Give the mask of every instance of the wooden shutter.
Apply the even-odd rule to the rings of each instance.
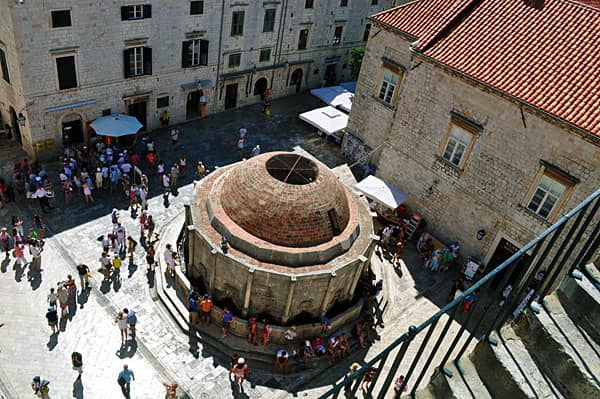
[[[122,21],[131,19],[130,18],[130,16],[132,12],[132,7],[130,6],[122,6],[121,9],[121,19]]]
[[[182,68],[186,68],[191,66],[192,64],[192,60],[190,48],[192,44],[192,41],[186,41],[182,42]]]
[[[131,66],[133,51],[133,49],[125,49],[123,55],[124,53],[124,64],[123,62],[124,68],[124,77],[126,78],[130,78],[131,76]]]
[[[208,65],[208,59],[209,41],[207,40],[200,40],[200,65]]]
[[[75,56],[67,56],[65,57],[56,58],[58,76],[59,86],[59,90],[69,89],[72,88],[77,87],[77,81],[75,65]]]
[[[152,5],[150,4],[145,4],[147,5],[143,5],[143,18],[151,18],[152,14]]]
[[[148,47],[143,47],[143,62],[144,74],[147,75],[151,75],[152,73],[152,48]]]

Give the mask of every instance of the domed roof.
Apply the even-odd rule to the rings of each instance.
[[[282,152],[271,152],[254,157],[232,168],[225,173],[220,188],[220,202],[226,214],[239,226],[254,236],[274,244],[289,247],[308,247],[328,242],[346,228],[350,217],[350,212],[346,191],[337,178],[325,165],[296,153]]]

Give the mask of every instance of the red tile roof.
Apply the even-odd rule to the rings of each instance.
[[[419,38],[415,50],[466,75],[594,134],[600,137],[600,9],[591,4],[599,0],[417,0],[411,3],[374,15],[373,19]]]

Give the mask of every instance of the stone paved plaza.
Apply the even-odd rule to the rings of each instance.
[[[80,197],[67,209],[60,193],[54,201],[55,210],[42,215],[50,228],[43,255],[41,280],[28,281],[27,272],[22,277],[19,269],[14,270],[14,258],[3,260],[0,276],[0,296],[5,308],[0,318],[0,378],[6,398],[20,398],[32,395],[29,385],[34,374],[50,379],[52,398],[122,398],[116,378],[124,362],[136,373],[131,398],[164,398],[163,380],[180,384],[180,397],[207,398],[241,397],[252,398],[285,398],[293,395],[285,389],[303,382],[297,395],[303,397],[315,397],[343,375],[351,361],[362,361],[379,352],[411,324],[417,324],[438,308],[447,295],[448,275],[426,273],[412,250],[406,250],[402,277],[391,268],[388,258],[373,257],[373,268],[377,276],[385,279],[384,294],[386,304],[383,316],[385,327],[380,333],[380,338],[370,349],[359,351],[342,363],[328,366],[327,371],[313,370],[306,379],[299,374],[285,378],[264,369],[252,371],[243,393],[232,390],[221,356],[200,342],[192,341],[174,322],[157,297],[154,276],[146,271],[143,250],[139,245],[133,263],[123,262],[120,282],[103,283],[101,273],[97,272],[101,246],[96,238],[111,230],[110,212],[114,206],[119,209],[124,226],[139,242],[139,224],[130,212],[124,195],[99,193],[93,206],[87,206]],[[345,163],[337,145],[319,138],[312,129],[297,118],[297,114],[320,104],[307,94],[279,100],[273,104],[273,117],[267,125],[264,121],[259,106],[252,106],[181,125],[181,148],[169,152],[165,131],[152,132],[160,157],[173,162],[180,153],[186,153],[191,170],[198,160],[203,160],[209,169],[236,161],[238,156],[235,144],[238,129],[244,125],[250,132],[250,147],[260,144],[262,151],[303,149],[331,167]],[[61,332],[53,338],[44,317],[48,290],[69,273],[76,275],[75,265],[81,261],[93,270],[92,290],[78,298],[82,305],[68,322],[61,326]],[[168,203],[164,203],[155,177],[150,180],[152,198],[149,202],[149,211],[155,217],[158,231],[182,212],[185,199],[192,191],[192,176],[188,174]],[[125,307],[134,309],[138,316],[138,338],[121,347],[118,330],[114,322],[116,311]],[[0,226],[9,225],[12,214],[24,216],[26,227],[32,226],[32,215],[40,210],[21,200],[16,204],[7,204],[0,211]],[[76,372],[71,369],[70,355],[75,349],[83,354],[84,371],[81,383],[76,382]],[[15,150],[0,142],[3,163],[2,176],[9,176]],[[55,180],[58,163],[45,163],[50,174]]]

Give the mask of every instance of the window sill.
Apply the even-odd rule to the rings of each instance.
[[[375,101],[381,105],[382,105],[390,110],[395,110],[395,106],[392,104],[388,103],[383,100],[381,100],[378,96],[372,95],[372,97]]]
[[[457,171],[462,172],[463,172],[463,168],[452,163],[441,156],[439,156],[438,155],[437,160],[447,166],[457,170]]]
[[[547,228],[548,227],[552,225],[551,218],[546,219],[534,212],[529,209],[525,206],[521,204],[518,204],[517,207],[525,214],[532,217],[537,221],[544,224]]]

